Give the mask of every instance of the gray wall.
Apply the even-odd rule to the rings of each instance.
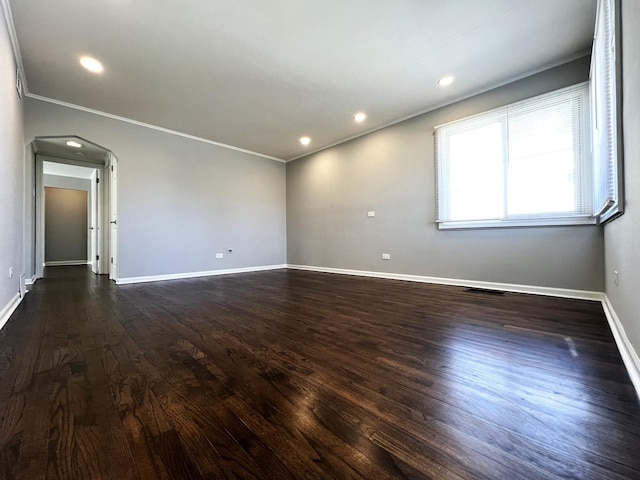
[[[23,188],[24,184],[23,169],[22,103],[18,97],[16,89],[16,67],[2,9],[0,9],[0,312],[19,291],[19,277],[23,269],[23,252],[22,248],[23,232]],[[8,272],[11,266],[14,271],[13,278],[9,278]]]
[[[45,187],[45,262],[67,262],[86,261],[88,257],[87,245],[88,227],[88,191],[51,187]]]
[[[287,164],[287,219],[288,263],[293,264],[422,275],[449,278],[599,291],[603,290],[603,230],[596,226],[438,231],[435,222],[435,192],[433,128],[437,125],[583,81],[588,79],[589,59],[584,58],[406,121]],[[382,252],[391,254],[391,261],[380,260]],[[377,212],[375,218],[366,218],[369,210]]]
[[[92,184],[90,179],[86,179],[73,177],[63,176],[48,174],[43,174],[43,187],[55,187],[64,189],[81,190],[87,192],[89,210],[91,207],[92,192],[91,189]],[[80,260],[85,258],[89,259],[89,255],[77,257],[72,256],[71,251],[63,255],[63,258],[54,261],[71,260]],[[47,259],[47,252],[51,253],[48,249],[49,247],[46,228],[45,229],[45,261],[51,261],[55,259]],[[86,236],[86,249],[88,253],[90,249],[90,239],[88,233]],[[40,156],[43,161],[55,161],[55,158],[44,156]],[[48,225],[45,217],[45,227]],[[79,250],[78,254],[82,255]],[[92,217],[89,214],[89,219]],[[57,254],[55,256],[61,256]]]
[[[282,163],[105,117],[33,99],[25,101],[25,138],[27,143],[37,136],[77,135],[112,150],[119,160],[119,278],[284,264],[286,259],[285,167]],[[222,259],[215,259],[216,252],[225,252],[230,247],[234,253]]]
[[[638,294],[640,290],[640,144],[637,139],[640,128],[640,90],[637,85],[640,80],[640,32],[638,28],[640,24],[640,3],[636,0],[624,0],[622,4],[623,74],[623,113],[625,188],[626,202],[624,215],[605,226],[606,292],[636,352],[640,351],[640,308],[638,302]],[[613,270],[619,271],[618,287],[613,282]]]

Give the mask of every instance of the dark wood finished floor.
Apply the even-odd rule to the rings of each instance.
[[[83,267],[50,267],[0,333],[0,477],[4,479],[193,479],[208,478],[395,479],[603,479],[640,478],[640,407],[598,303],[515,294],[499,296],[465,292],[460,288],[286,270],[117,287]]]

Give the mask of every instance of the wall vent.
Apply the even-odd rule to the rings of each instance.
[[[464,291],[470,293],[476,293],[497,296],[502,296],[506,295],[507,292],[500,290],[496,290],[480,288],[472,287],[468,287],[464,289]]]

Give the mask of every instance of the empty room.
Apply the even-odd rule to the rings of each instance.
[[[640,141],[640,3],[636,0],[277,0],[154,2],[150,0],[56,1],[0,0],[0,479],[607,479],[640,479],[640,306]]]

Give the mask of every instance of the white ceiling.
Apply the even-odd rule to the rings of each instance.
[[[30,93],[140,121],[282,159],[290,159],[396,121],[457,100],[588,53],[592,42],[596,0],[189,0],[160,3],[156,0],[60,0],[52,3],[39,0],[9,0]],[[105,72],[97,76],[82,69],[77,60],[86,53],[103,61]],[[454,74],[457,82],[445,89],[436,84],[443,74]],[[369,114],[363,125],[353,122],[352,115],[361,110]],[[305,148],[297,141],[302,134],[312,137],[312,144]]]

